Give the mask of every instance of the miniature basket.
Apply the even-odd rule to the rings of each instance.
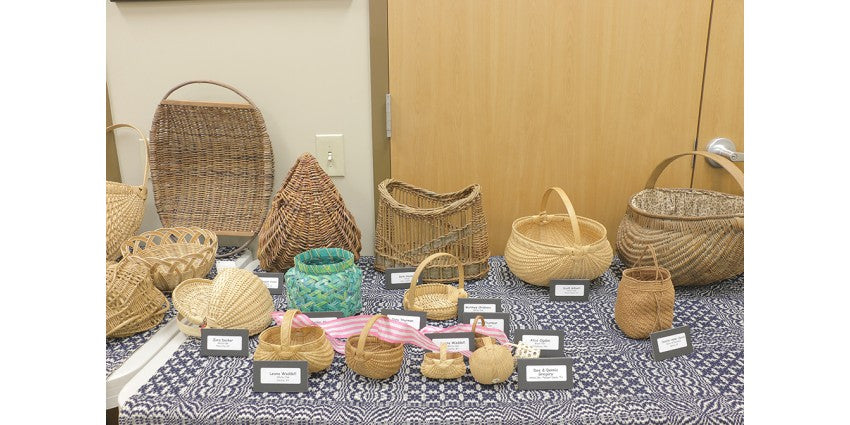
[[[385,315],[378,314],[373,316],[365,325],[359,336],[351,336],[345,343],[345,362],[355,373],[374,379],[385,379],[397,373],[400,369],[403,360],[404,350],[404,345],[400,343],[390,343],[373,336],[368,335],[373,325],[377,320],[382,318],[389,320]]]
[[[438,194],[397,180],[387,179],[378,185],[380,197],[377,216],[375,250],[375,270],[382,271],[395,267],[408,267],[418,265],[428,256],[437,252],[448,252],[461,260],[466,276],[471,280],[485,277],[489,269],[488,261],[490,254],[486,221],[479,184],[473,185],[457,192]],[[457,280],[458,276],[454,266],[446,264],[433,264],[423,274],[423,282],[447,282]]]
[[[334,356],[334,351],[323,329],[318,326],[310,326],[298,328],[292,328],[292,319],[301,312],[296,309],[289,309],[283,316],[280,326],[269,328],[260,333],[258,345],[254,354],[254,360],[268,361],[277,360],[307,360],[309,373],[314,373],[328,368],[332,363]]]
[[[209,273],[215,261],[215,254],[217,250],[217,236],[212,232],[204,229],[193,227],[188,228],[179,227],[175,228],[163,228],[153,231],[146,232],[125,241],[121,249],[122,255],[140,262],[150,268],[155,286],[164,292],[172,291],[179,284],[187,279],[204,277]]]
[[[144,214],[144,206],[147,196],[147,183],[149,172],[149,165],[147,156],[148,148],[148,141],[143,132],[134,126],[127,124],[115,124],[106,128],[107,133],[118,128],[130,128],[136,131],[145,145],[145,167],[141,185],[134,186],[116,182],[106,181],[106,260],[114,260],[119,256],[122,243],[138,231]]]
[[[497,343],[497,341],[491,337],[487,335],[480,333],[475,332],[477,324],[480,322],[482,326],[486,326],[485,319],[480,315],[475,317],[472,323],[471,330],[475,337],[475,348],[482,348],[485,344],[485,339],[490,340],[493,344]]]
[[[507,346],[495,344],[489,340],[485,340],[484,346],[475,350],[472,354],[469,361],[469,369],[474,378],[478,383],[489,385],[504,382],[514,373],[516,361]]]
[[[548,287],[551,279],[593,279],[599,277],[610,267],[613,257],[613,252],[607,237],[607,230],[601,223],[588,218],[577,216],[567,195],[561,188],[551,187],[544,192],[539,215],[519,218],[512,223],[512,231],[505,249],[505,259],[510,271],[522,280],[533,285]],[[568,214],[548,214],[546,208],[549,196],[553,192],[557,193],[567,209]]]
[[[295,308],[307,312],[340,311],[346,317],[359,313],[362,309],[361,287],[362,283],[362,270],[354,262],[354,253],[338,248],[320,248],[311,250],[298,254],[295,258],[295,267],[291,268],[285,275],[287,296],[290,308]]]
[[[714,191],[685,188],[655,188],[656,181],[667,166],[679,157],[702,156],[713,160],[722,166],[744,190],[744,174],[731,161],[718,155],[695,151],[672,156],[662,161],[651,174],[644,188],[630,199],[626,213],[620,224],[617,235],[617,248],[619,256],[627,266],[635,263],[645,246],[651,245],[656,248],[659,262],[670,271],[673,284],[683,286],[708,284],[736,276],[744,272],[744,197]]]
[[[107,262],[106,271],[106,337],[110,338],[127,336],[153,328],[161,322],[166,312],[170,309],[170,305],[166,297],[153,286],[149,271],[145,266],[131,261],[124,260],[118,263]]]
[[[458,298],[465,298],[469,297],[464,288],[464,269],[459,259],[451,254],[443,253],[437,253],[429,256],[418,266],[412,278],[409,289],[405,293],[403,299],[403,309],[414,311],[425,311],[428,319],[435,320],[445,320],[457,317],[458,303]],[[417,284],[420,275],[428,264],[433,260],[444,257],[450,258],[457,264],[458,288],[440,283]]]
[[[285,271],[293,267],[295,255],[314,248],[333,247],[341,248],[352,252],[357,261],[361,248],[361,233],[354,219],[330,177],[324,171],[312,155],[305,153],[298,158],[286,177],[280,189],[274,197],[270,211],[263,224],[259,235],[258,250],[258,258],[263,269],[269,271]]]
[[[635,262],[635,266],[624,270],[617,291],[614,313],[615,321],[625,335],[634,339],[646,339],[654,332],[671,328],[674,314],[675,293],[669,270],[659,266],[655,250],[652,246],[647,246],[640,258]],[[653,266],[640,266],[647,249],[650,252],[654,262]]]
[[[433,379],[454,379],[459,378],[466,374],[466,365],[464,361],[464,357],[461,353],[453,352],[449,354],[446,343],[441,343],[439,352],[424,353],[423,360],[420,370],[423,376]]]
[[[187,279],[175,288],[172,296],[174,305],[178,313],[178,326],[186,335],[200,337],[200,329],[198,325],[216,329],[247,329],[250,335],[255,335],[268,328],[271,322],[271,313],[274,308],[272,297],[262,280],[248,270],[233,268],[226,268],[218,273],[214,280],[200,279]]]
[[[207,229],[221,236],[251,237],[243,246],[220,256],[235,254],[245,249],[257,235],[266,216],[273,187],[274,169],[272,148],[262,114],[250,99],[234,87],[214,81],[191,81],[180,84],[168,91],[156,108],[151,129],[150,167],[156,207],[163,227],[192,226]],[[228,89],[243,98],[248,103],[220,103],[174,100],[167,99],[176,90],[191,84],[212,84]]]

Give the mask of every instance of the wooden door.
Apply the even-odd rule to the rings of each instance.
[[[548,186],[561,186],[570,195],[578,214],[598,220],[606,226],[612,243],[630,195],[641,189],[652,168],[665,156],[693,149],[697,133],[711,0],[685,1],[547,0],[442,0],[438,1],[388,0],[389,83],[392,100],[391,176],[436,191],[452,191],[475,182],[482,185],[492,253],[501,256],[515,218],[538,213],[541,195]],[[680,160],[668,169],[659,184],[688,187],[692,180],[692,163]],[[549,210],[563,211],[563,207],[550,204]]]

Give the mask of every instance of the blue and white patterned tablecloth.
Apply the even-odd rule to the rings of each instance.
[[[252,393],[252,360],[244,358],[199,357],[197,339],[189,339],[122,408],[120,419],[123,424],[208,423],[241,424],[318,423],[464,423],[495,424],[566,423],[599,424],[622,423],[651,424],[743,423],[743,276],[708,286],[676,289],[675,326],[690,324],[695,351],[690,355],[657,362],[651,360],[649,342],[627,339],[613,321],[613,308],[622,265],[618,262],[592,285],[589,302],[567,303],[549,302],[547,289],[524,284],[509,272],[502,257],[490,258],[491,271],[485,280],[468,282],[466,288],[472,298],[502,298],[504,311],[511,313],[511,333],[516,328],[564,329],[566,355],[574,357],[574,386],[571,390],[545,391],[518,391],[515,373],[507,383],[489,386],[478,385],[469,374],[458,380],[433,380],[424,378],[419,371],[423,350],[408,345],[401,371],[384,382],[358,376],[344,365],[344,357],[338,354],[329,370],[311,376],[309,393]],[[358,262],[364,271],[363,299],[365,313],[374,313],[383,308],[400,308],[404,290],[383,290],[381,276],[372,269],[373,259],[364,257]],[[282,296],[276,297],[277,308],[286,307]],[[455,321],[428,323],[446,327]],[[252,353],[257,339],[252,338]]]

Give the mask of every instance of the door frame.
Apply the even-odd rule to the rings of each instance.
[[[388,0],[370,0],[369,11],[371,95],[372,135],[373,183],[375,220],[377,221],[378,205],[380,198],[377,188],[380,182],[391,177],[391,150],[390,139],[386,134],[386,96],[389,92],[389,56],[388,33]]]

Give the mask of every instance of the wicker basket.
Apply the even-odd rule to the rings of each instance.
[[[385,379],[399,372],[402,363],[404,352],[404,345],[400,343],[390,343],[373,336],[368,336],[373,324],[380,318],[389,319],[384,315],[379,314],[373,316],[365,325],[359,336],[351,336],[345,343],[345,361],[348,367],[358,374],[375,379]]]
[[[473,280],[485,277],[489,269],[488,259],[490,255],[486,222],[479,185],[473,185],[454,193],[439,194],[388,178],[378,185],[380,197],[376,227],[375,257],[375,270],[384,271],[388,268],[416,266],[431,254],[438,252],[450,253],[461,260],[466,278]],[[458,276],[455,265],[437,263],[430,266],[423,274],[424,282],[445,282],[457,280]]]
[[[134,126],[127,124],[116,124],[106,128],[107,133],[118,128],[130,128],[136,131],[145,145],[145,167],[141,185],[134,186],[116,182],[106,181],[106,260],[115,260],[120,254],[121,243],[136,233],[140,227],[144,212],[144,206],[147,196],[147,183],[149,171],[149,166],[147,158],[148,146],[148,141],[143,132]]]
[[[259,342],[254,355],[254,360],[268,361],[277,360],[304,360],[308,362],[308,369],[311,374],[326,369],[333,363],[334,351],[323,329],[318,326],[310,326],[298,328],[292,328],[292,319],[301,312],[295,308],[286,311],[279,326],[266,329],[259,335]]]
[[[654,262],[653,266],[640,266],[645,253],[635,262],[635,266],[624,270],[618,287],[614,313],[615,321],[620,328],[628,337],[636,339],[647,339],[651,333],[671,328],[673,322],[675,294],[669,271],[659,266],[655,250],[652,246],[647,246]]]
[[[439,352],[424,353],[423,360],[420,370],[423,376],[433,379],[454,379],[459,378],[466,374],[466,366],[463,354],[455,352],[449,353],[447,350],[447,343],[441,343]]]
[[[494,344],[498,343],[496,340],[489,336],[484,334],[475,332],[477,324],[480,322],[482,326],[486,326],[485,319],[481,316],[476,316],[473,321],[471,328],[471,332],[475,335],[475,348],[482,348],[485,344],[485,339],[490,341]]]
[[[124,260],[118,263],[107,262],[106,271],[106,338],[124,337],[153,328],[163,320],[164,314],[170,309],[170,304],[164,295],[153,286],[149,271],[145,266],[131,261]]]
[[[298,254],[295,258],[295,267],[291,268],[285,275],[287,296],[290,308],[296,308],[306,312],[340,311],[346,317],[359,313],[362,309],[361,287],[362,283],[362,271],[354,262],[354,256],[351,252],[337,248],[317,248]]]
[[[361,233],[352,215],[349,211],[331,179],[322,169],[314,157],[305,153],[297,159],[272,202],[272,207],[262,226],[258,246],[258,258],[264,270],[285,271],[293,267],[295,255],[314,248],[337,247],[353,252],[355,260],[359,258]]]
[[[217,250],[217,238],[215,234],[207,230],[193,227],[189,228],[178,227],[176,228],[164,228],[143,233],[124,242],[121,251],[123,256],[140,262],[150,268],[155,286],[164,292],[172,291],[179,284],[186,279],[203,277],[208,274],[215,261],[215,254]]]
[[[484,346],[475,350],[471,356],[469,362],[469,369],[474,378],[478,383],[489,385],[500,383],[506,381],[513,373],[515,369],[516,361],[510,350],[507,346],[495,344],[489,340],[485,340]]]
[[[242,236],[251,238],[235,251],[225,253],[220,256],[233,254],[246,248],[257,234],[265,218],[272,192],[274,172],[272,148],[262,115],[256,105],[237,89],[226,84],[210,81],[190,81],[181,84],[168,91],[156,109],[151,128],[151,175],[157,212],[164,227],[193,226],[208,229],[221,236]],[[212,84],[229,89],[244,99],[248,104],[221,103],[169,100],[169,96],[180,87],[200,83]]]
[[[553,187],[546,190],[543,196],[539,215],[519,218],[513,222],[512,231],[505,249],[505,260],[510,270],[523,281],[538,286],[549,286],[550,279],[593,279],[601,275],[610,267],[613,257],[613,251],[607,239],[607,231],[601,223],[588,218],[577,216],[567,195],[561,188]],[[553,192],[557,193],[567,209],[568,214],[548,214],[546,208],[549,196]]]
[[[651,174],[644,189],[630,199],[626,213],[620,224],[617,235],[617,245],[618,255],[626,265],[633,265],[645,246],[652,245],[657,249],[659,263],[670,271],[673,283],[678,286],[709,284],[741,274],[744,270],[744,197],[714,191],[683,188],[655,188],[656,181],[665,168],[677,158],[697,155],[712,159],[722,166],[743,189],[745,175],[732,162],[723,157],[705,152],[695,151],[672,156],[661,162]]]
[[[465,298],[469,297],[464,288],[464,271],[460,260],[451,254],[443,253],[437,253],[429,256],[418,266],[412,278],[409,289],[405,293],[403,299],[403,309],[414,311],[425,311],[428,319],[435,320],[445,320],[457,317],[458,298]],[[440,283],[417,284],[420,275],[428,264],[432,261],[444,257],[450,258],[457,264],[458,288]]]

